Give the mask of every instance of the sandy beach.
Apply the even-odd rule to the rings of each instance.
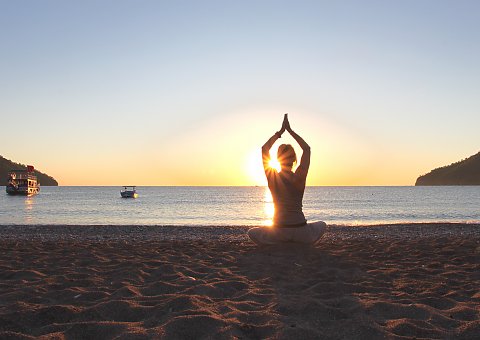
[[[130,339],[153,338],[182,339],[259,339],[270,338],[293,339],[396,339],[425,338],[478,339],[480,335],[480,226],[463,224],[414,224],[405,225],[362,227],[330,226],[320,244],[311,247],[291,245],[260,247],[254,245],[245,237],[246,227],[144,227],[122,226],[0,226],[0,339],[56,338],[77,339]]]

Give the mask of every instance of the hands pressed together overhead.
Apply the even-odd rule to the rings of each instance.
[[[284,116],[284,120],[283,120],[281,129],[278,131],[279,137],[285,132],[285,130],[289,132],[290,134],[293,131],[290,126],[290,124],[288,120],[288,114],[285,114]]]

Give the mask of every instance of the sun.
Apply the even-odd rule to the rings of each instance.
[[[246,158],[246,162],[245,163],[247,172],[251,180],[255,185],[259,185],[263,186],[267,185],[267,182],[262,163],[262,157],[258,150],[254,150],[249,153]],[[278,172],[282,169],[276,157],[271,157],[269,164],[270,167],[277,170]]]
[[[279,172],[281,169],[281,167],[277,159],[273,158],[271,158],[269,162],[269,166],[272,168],[276,169]]]

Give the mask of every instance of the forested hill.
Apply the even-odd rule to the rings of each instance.
[[[429,173],[419,177],[416,182],[415,186],[428,185],[480,185],[480,152],[468,158],[450,165],[438,168],[433,170]]]
[[[26,170],[26,165],[21,164],[13,162],[0,156],[0,185],[5,186],[8,181],[8,172],[12,170]],[[58,186],[58,182],[52,177],[48,175],[35,170],[36,175],[38,180],[42,186]]]

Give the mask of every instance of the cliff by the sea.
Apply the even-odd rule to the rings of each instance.
[[[450,165],[438,168],[422,176],[418,177],[415,184],[417,186],[452,185],[480,185],[480,152],[468,158]]]
[[[21,164],[13,162],[1,156],[0,157],[0,185],[3,186],[7,185],[8,177],[8,172],[12,170],[26,170],[26,165]],[[35,174],[38,180],[42,186],[58,186],[58,182],[52,177],[35,169]]]

